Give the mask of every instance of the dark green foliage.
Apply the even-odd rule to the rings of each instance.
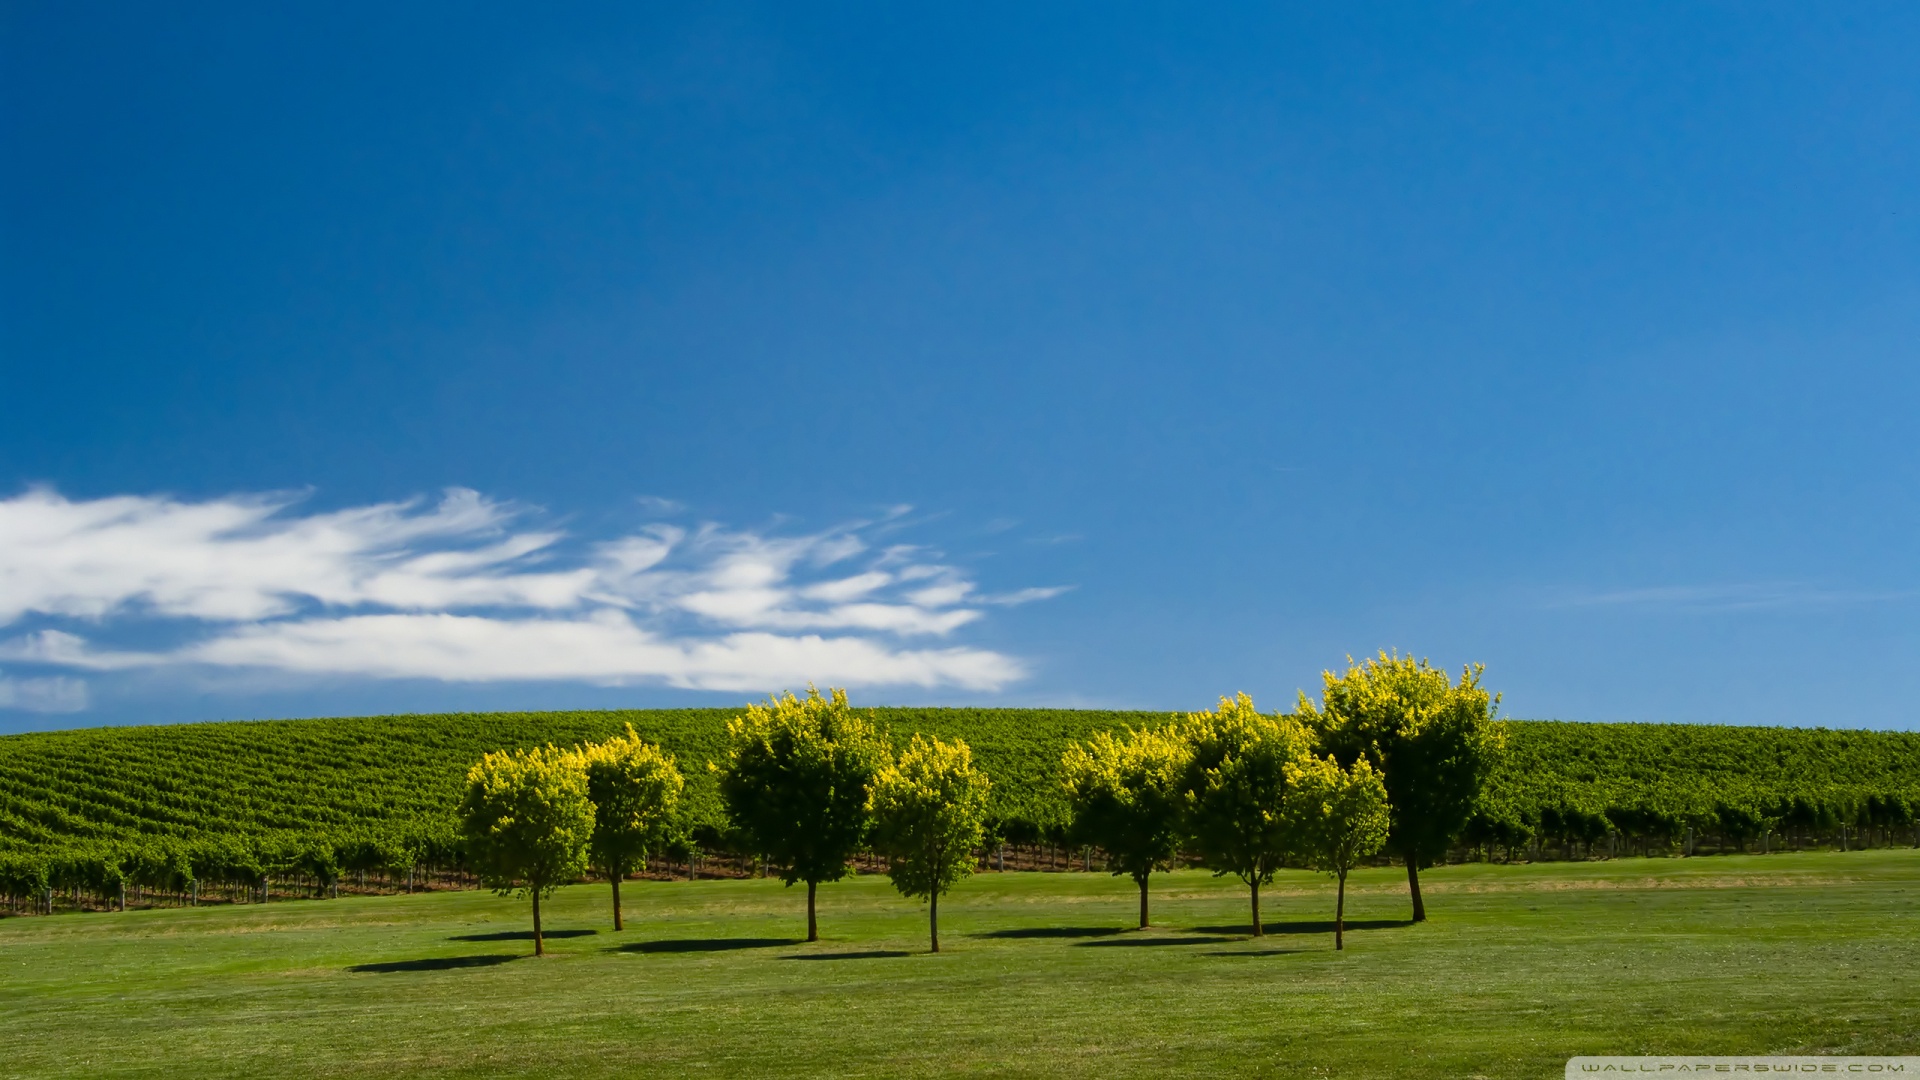
[[[1514,854],[1536,843],[1546,850],[1595,851],[1614,833],[1617,854],[1667,851],[1705,834],[1718,846],[1850,844],[1852,836],[1885,843],[1910,830],[1920,801],[1920,733],[1740,726],[1509,721],[1509,743],[1495,766],[1486,796],[1464,835],[1467,843]]]

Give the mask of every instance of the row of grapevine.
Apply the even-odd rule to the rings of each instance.
[[[1920,734],[1795,728],[1512,722],[1508,749],[1464,840],[1466,851],[1484,857],[1522,858],[1777,849],[1812,845],[1842,847],[1920,842]]]

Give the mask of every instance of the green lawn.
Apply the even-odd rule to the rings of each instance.
[[[803,893],[769,881],[631,884],[627,931],[611,932],[603,886],[567,888],[550,905],[550,957],[531,960],[524,902],[465,893],[0,920],[0,1072],[24,1076],[178,1075],[818,1075],[929,1076],[960,1072],[1044,1076],[1556,1076],[1566,1056],[1587,1053],[1920,1053],[1920,851],[1895,851],[1443,868],[1426,875],[1431,922],[1409,927],[1401,870],[1364,871],[1351,892],[1349,949],[1331,951],[1331,886],[1307,874],[1287,873],[1267,895],[1270,937],[1250,941],[1238,883],[1189,872],[1155,879],[1156,928],[1126,932],[1135,900],[1129,881],[1091,874],[983,874],[943,903],[943,954],[926,955],[924,907],[899,900],[884,877],[868,877],[821,888],[822,943],[800,945]]]

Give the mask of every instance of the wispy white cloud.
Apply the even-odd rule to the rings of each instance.
[[[802,535],[659,524],[582,548],[557,530],[523,527],[527,512],[458,488],[432,504],[417,500],[301,515],[290,496],[249,495],[194,503],[141,495],[77,502],[43,489],[0,502],[0,626],[34,616],[66,623],[6,641],[0,654],[15,661],[104,671],[182,665],[466,681],[558,679],[756,690],[816,682],[996,688],[1025,674],[1017,659],[972,647],[911,645],[913,639],[940,639],[983,617],[983,607],[1046,598],[1057,588],[983,596],[962,572],[919,547],[872,547],[867,535],[903,514]],[[125,649],[94,641],[129,620],[186,626],[165,648]]]
[[[1803,608],[1891,602],[1920,596],[1915,590],[1878,591],[1830,589],[1799,582],[1752,582],[1705,585],[1656,586],[1564,592],[1554,595],[1549,602],[1552,607],[1639,608],[1714,611]]]
[[[42,713],[71,713],[85,710],[89,702],[88,686],[83,680],[62,676],[30,678],[15,678],[0,676],[0,709],[14,709]]]

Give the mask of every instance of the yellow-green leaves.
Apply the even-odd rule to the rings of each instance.
[[[1442,856],[1471,813],[1505,738],[1504,726],[1495,719],[1499,699],[1480,686],[1482,666],[1465,668],[1457,683],[1426,661],[1383,653],[1339,674],[1325,672],[1322,708],[1302,694],[1297,715],[1317,733],[1323,747],[1344,764],[1363,759],[1381,774],[1394,810],[1390,847],[1409,860],[1426,861]]]
[[[594,862],[607,875],[611,888],[615,930],[624,929],[619,883],[631,868],[644,863],[649,848],[665,843],[677,823],[674,816],[685,781],[670,754],[639,738],[629,723],[624,734],[580,750],[587,771],[589,795],[595,807],[596,823],[590,849]]]
[[[832,690],[826,698],[811,686],[805,700],[790,694],[753,707],[728,724],[729,750],[719,778],[721,795],[730,818],[750,850],[780,868],[785,883],[808,882],[808,941],[816,940],[815,893],[819,882],[838,880],[849,873],[848,861],[867,841],[869,822],[868,800],[874,777],[890,760],[890,745],[869,719],[853,712],[843,690]]]
[[[589,795],[595,809],[596,821],[591,847],[594,863],[611,875],[622,874],[644,860],[649,849],[665,840],[674,822],[674,815],[685,782],[673,758],[655,745],[639,738],[629,723],[624,734],[583,748],[581,753],[587,774]]]
[[[1330,758],[1308,758],[1285,767],[1288,785],[1287,815],[1301,861],[1342,878],[1363,859],[1380,851],[1387,839],[1390,820],[1387,792],[1379,774],[1362,758],[1349,771]]]
[[[1291,847],[1285,811],[1288,765],[1309,758],[1313,742],[1308,730],[1291,716],[1259,714],[1248,694],[1222,699],[1218,711],[1189,715],[1182,729],[1191,753],[1183,779],[1185,818],[1192,848],[1215,873],[1234,873],[1252,889],[1254,934],[1261,934],[1257,891],[1282,865]]]
[[[888,858],[890,876],[903,895],[922,899],[944,892],[974,868],[974,850],[982,841],[990,780],[973,766],[969,747],[962,741],[949,742],[917,734],[896,762],[879,772],[871,796],[874,847]]]
[[[990,781],[973,767],[970,750],[963,741],[948,742],[917,734],[897,760],[880,771],[874,783],[870,802],[875,847],[888,858],[890,879],[904,896],[929,900],[933,951],[938,952],[937,898],[974,869],[974,850],[982,841]]]
[[[1416,922],[1426,917],[1418,889],[1418,866],[1441,857],[1463,829],[1478,802],[1504,740],[1504,726],[1494,718],[1499,699],[1480,686],[1481,666],[1467,667],[1457,683],[1427,661],[1383,653],[1338,675],[1324,673],[1323,708],[1301,695],[1298,715],[1318,734],[1323,747],[1345,765],[1364,759],[1380,773],[1390,800],[1392,821],[1388,846],[1406,861]]]
[[[1101,731],[1086,743],[1073,745],[1062,758],[1062,772],[1072,817],[1070,831],[1075,842],[1099,848],[1106,853],[1110,871],[1132,877],[1140,887],[1140,926],[1148,925],[1147,882],[1152,871],[1168,869],[1184,838],[1182,778],[1191,753],[1185,741],[1173,730],[1128,730],[1121,736]]]
[[[584,872],[589,842],[595,826],[594,808],[588,796],[587,773],[579,754],[549,746],[532,750],[492,752],[471,768],[461,811],[469,843],[469,855],[484,880],[499,891],[536,890],[545,893]]]

